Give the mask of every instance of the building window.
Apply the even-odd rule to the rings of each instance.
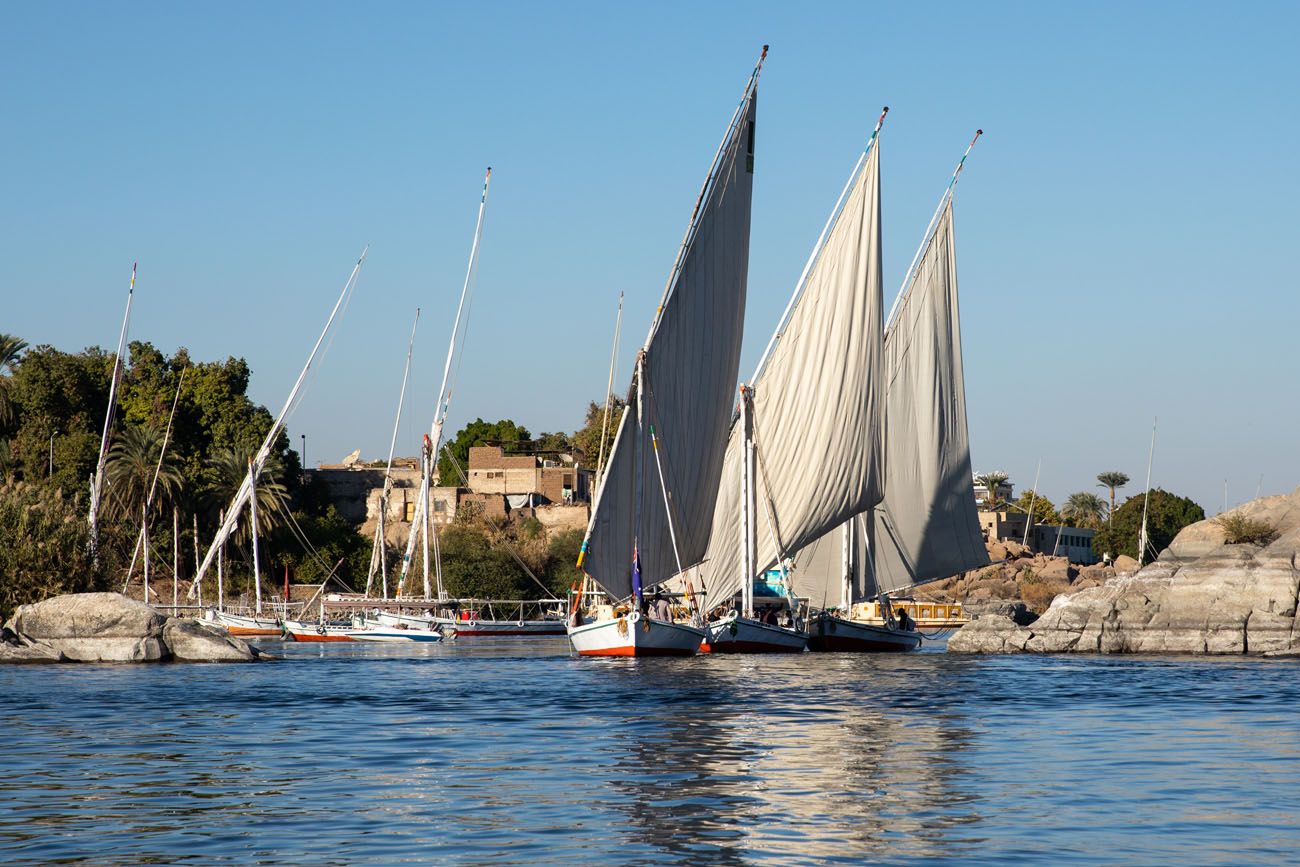
[[[405,504],[404,522],[413,522],[414,518],[416,502],[412,501],[407,501]]]
[[[434,512],[446,512],[446,502],[444,501],[438,500],[434,502]]]

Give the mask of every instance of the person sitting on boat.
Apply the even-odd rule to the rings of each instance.
[[[914,629],[915,623],[908,612],[905,608],[900,608],[896,610],[897,616],[897,621],[899,629],[906,631],[910,631]]]
[[[668,622],[672,622],[672,611],[670,603],[661,591],[656,591],[650,609],[650,618]]]

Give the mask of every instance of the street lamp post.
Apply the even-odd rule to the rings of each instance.
[[[304,432],[301,436],[302,446],[301,452],[302,468],[304,472],[308,469],[306,453],[306,436]]]

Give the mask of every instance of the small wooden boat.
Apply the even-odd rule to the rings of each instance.
[[[224,627],[231,635],[245,637],[267,637],[271,636],[278,637],[284,633],[279,618],[257,615],[243,615],[222,611],[214,611],[210,613],[210,618]]]

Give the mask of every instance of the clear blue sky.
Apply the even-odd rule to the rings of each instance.
[[[277,408],[361,247],[373,245],[360,288],[290,430],[307,433],[310,462],[386,450],[412,312],[424,307],[404,453],[428,424],[485,165],[495,172],[470,335],[450,422],[510,416],[535,432],[577,428],[587,401],[602,396],[617,293],[628,293],[617,390],[623,391],[710,157],[762,43],[773,45],[760,90],[746,370],[754,363],[881,105],[891,106],[882,145],[886,282],[896,289],[951,169],[976,126],[985,128],[957,193],[957,234],[974,467],[1005,470],[1026,487],[1041,455],[1043,491],[1058,500],[1109,468],[1128,472],[1140,490],[1152,417],[1161,417],[1154,481],[1218,510],[1226,477],[1231,502],[1298,485],[1296,168],[1299,5],[1291,4],[851,4],[341,4],[9,4],[0,34],[3,194],[0,223],[6,331],[71,350],[114,343],[131,261],[141,262],[133,336],[204,359],[244,355],[254,368],[253,397]]]

